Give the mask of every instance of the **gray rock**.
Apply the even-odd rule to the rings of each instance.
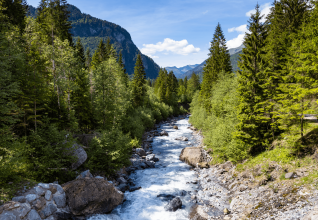
[[[47,218],[43,220],[58,220],[52,215]]]
[[[42,197],[39,197],[41,198],[35,200],[35,201],[32,202],[32,206],[38,211],[42,209],[46,204],[46,200]]]
[[[19,213],[19,217],[22,218],[23,218],[31,211],[31,207],[30,204],[26,203],[23,203],[17,211]]]
[[[155,156],[154,154],[150,154],[146,156],[146,160],[149,161],[154,160]]]
[[[188,138],[186,137],[177,137],[179,138],[175,138],[175,140],[186,141],[188,141]]]
[[[129,189],[129,188],[128,184],[122,183],[121,184],[117,186],[118,187],[116,188],[122,192],[128,191]]]
[[[14,197],[13,196],[12,201],[23,203],[27,202],[26,201],[26,200],[25,196],[19,196],[18,197]]]
[[[36,188],[35,186],[36,194],[40,196],[45,195],[46,192],[47,191],[42,188],[38,186]]]
[[[164,130],[160,132],[160,136],[168,136],[168,135],[167,131]]]
[[[39,196],[35,194],[29,194],[26,196],[26,200],[30,203],[39,198]]]
[[[147,156],[145,151],[143,150],[145,149],[140,148],[136,148],[136,153],[140,156]]]
[[[13,214],[15,213],[8,211],[3,212],[0,216],[0,220],[15,220],[18,218]]]
[[[43,183],[39,183],[38,186],[42,187],[42,188],[47,190],[51,187],[49,186],[51,185]]]
[[[27,218],[27,220],[41,220],[41,219],[40,215],[36,212],[37,211],[33,209],[28,213]]]
[[[90,172],[90,170],[85,170],[87,171],[83,171],[80,175],[76,177],[76,179],[88,177],[91,178],[93,178],[93,176]]]
[[[127,180],[125,178],[121,177],[120,177],[116,180],[120,183],[122,183],[127,184]]]
[[[104,179],[104,177],[98,176],[97,176],[94,178],[100,179]]]
[[[286,179],[291,179],[295,177],[295,173],[293,172],[289,172],[291,173],[286,173],[285,176]]]
[[[48,202],[49,201],[52,199],[52,192],[49,190],[47,190],[45,194],[45,198]]]
[[[180,198],[178,197],[176,197],[170,201],[165,207],[165,210],[168,211],[172,212],[173,210],[173,212],[182,207],[182,202]]]
[[[53,197],[53,199],[57,207],[58,208],[62,208],[66,206],[66,195],[64,194],[54,194]]]
[[[50,204],[47,204],[45,208],[39,212],[40,217],[43,219],[47,218],[48,217],[57,211],[57,207],[52,203],[48,203]]]
[[[155,168],[155,162],[151,161],[146,161],[145,164],[150,168]]]
[[[77,161],[76,162],[72,164],[71,168],[74,170],[76,169],[85,162],[87,158],[87,154],[85,150],[84,151],[83,147],[75,143],[72,147],[72,151],[71,155],[76,157],[77,159]]]

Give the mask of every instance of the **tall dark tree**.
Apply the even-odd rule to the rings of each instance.
[[[20,32],[24,31],[26,24],[26,20],[25,20],[28,9],[28,6],[26,1],[24,0],[13,0],[15,1],[9,0],[2,0],[0,3],[4,9],[3,12],[3,13],[6,17],[4,18],[6,19],[13,25],[18,26],[20,30]]]
[[[77,57],[80,65],[81,66],[84,68],[86,68],[86,64],[85,66],[86,61],[85,52],[80,38],[78,38],[75,46],[76,54]]]
[[[218,24],[215,31],[211,44],[209,56],[203,69],[203,78],[202,85],[200,93],[200,100],[204,103],[202,103],[207,111],[210,107],[210,103],[209,99],[211,96],[211,92],[213,84],[218,79],[218,75],[221,71],[225,71],[227,73],[231,73],[232,69],[230,61],[230,55],[227,49],[226,42],[223,32],[221,28],[220,24]]]
[[[85,53],[85,68],[89,70],[91,65],[92,59],[91,55],[90,54],[90,50],[88,47]]]
[[[126,72],[125,65],[123,59],[122,52],[120,51],[119,53],[118,62],[123,71],[123,75],[124,73],[123,77],[125,85],[128,86],[129,77],[127,73]]]
[[[141,56],[141,54],[138,54],[137,57],[134,71],[134,75],[132,83],[132,90],[133,102],[135,106],[142,106],[146,95],[146,90],[145,86],[146,80],[146,72],[145,72]]]
[[[240,98],[239,115],[240,122],[237,127],[238,127],[237,137],[250,147],[261,149],[268,145],[268,135],[269,119],[263,110],[265,109],[264,102],[266,99],[263,88],[263,84],[265,83],[265,77],[263,71],[265,67],[264,49],[266,41],[267,31],[264,23],[260,21],[264,18],[262,17],[259,6],[257,3],[255,10],[257,11],[253,14],[248,22],[248,29],[250,33],[247,33],[243,43],[245,47],[242,54],[240,56],[239,66],[240,70],[238,71],[239,79],[238,93]]]

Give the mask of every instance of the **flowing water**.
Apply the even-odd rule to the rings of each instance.
[[[133,192],[126,192],[125,195],[126,201],[115,209],[112,213],[120,216],[121,220],[177,220],[188,219],[188,216],[191,205],[189,192],[195,189],[196,186],[192,184],[186,184],[195,178],[194,171],[189,170],[191,167],[179,160],[179,156],[183,148],[187,147],[191,144],[195,145],[195,140],[190,129],[186,129],[189,125],[188,118],[178,120],[175,124],[178,126],[178,131],[168,124],[161,125],[160,129],[166,130],[170,136],[159,136],[154,138],[152,144],[153,148],[153,152],[160,161],[156,163],[156,168],[142,170],[138,170],[134,173],[130,175],[136,185],[142,187],[141,189]],[[171,212],[165,211],[164,207],[171,198],[169,195],[178,196],[182,199],[183,207],[175,212]],[[105,220],[110,219],[107,215],[95,215],[88,220]],[[190,141],[179,141],[174,139],[181,136],[187,137]]]

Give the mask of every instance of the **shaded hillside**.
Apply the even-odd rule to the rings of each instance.
[[[72,23],[72,28],[71,32],[74,38],[80,37],[82,41],[83,45],[85,49],[90,48],[91,52],[93,53],[97,47],[102,38],[105,42],[109,36],[111,44],[114,44],[115,48],[117,52],[122,51],[124,61],[126,70],[129,75],[133,74],[137,55],[139,53],[141,53],[137,47],[133,42],[129,33],[125,29],[120,26],[110,22],[93,17],[90,15],[83,13],[76,7],[72,5],[68,5],[68,9],[70,12],[70,17],[69,19]],[[155,79],[157,76],[160,68],[151,58],[147,56],[142,54],[142,58],[146,73],[148,78]],[[30,6],[29,12],[31,17],[35,17],[36,13],[36,9],[34,7]]]

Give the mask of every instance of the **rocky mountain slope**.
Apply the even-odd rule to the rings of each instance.
[[[75,41],[77,37],[81,38],[83,45],[85,49],[90,48],[91,52],[93,53],[97,47],[101,39],[103,39],[105,43],[109,36],[111,44],[114,44],[117,52],[122,51],[124,61],[126,70],[129,75],[133,74],[137,55],[140,51],[135,44],[134,44],[130,35],[125,29],[118,25],[104,20],[99,19],[87,14],[81,12],[77,7],[72,5],[68,5],[68,9],[70,12],[70,17],[69,19],[72,23],[72,28],[71,32]],[[160,67],[154,62],[152,58],[142,54],[143,63],[145,68],[146,73],[148,78],[154,79],[157,77]],[[29,6],[29,12],[30,16],[35,17],[36,15],[36,10],[33,6]]]

